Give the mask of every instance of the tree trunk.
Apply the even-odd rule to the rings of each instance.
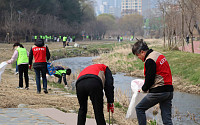
[[[193,33],[191,33],[191,39],[192,49],[192,53],[194,53],[194,49],[193,40]]]

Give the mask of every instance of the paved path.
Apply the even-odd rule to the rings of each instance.
[[[77,123],[77,114],[75,113],[65,113],[57,109],[53,108],[44,108],[38,109],[20,108],[3,108],[5,109],[0,109],[0,125],[76,125]],[[95,119],[88,119],[87,117],[86,124],[87,125],[96,125],[96,123]]]
[[[194,51],[194,53],[196,53],[200,54],[200,41],[193,41]],[[192,52],[192,46],[190,42],[188,45],[187,43],[183,49],[183,51],[190,52]],[[182,46],[178,48],[180,49],[178,50],[182,50]]]
[[[62,124],[57,121],[52,119],[44,115],[42,115],[36,111],[31,109],[21,108],[6,108],[4,109],[0,109],[0,125],[60,125]]]

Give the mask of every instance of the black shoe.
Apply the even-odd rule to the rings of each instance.
[[[44,93],[47,94],[48,93],[47,89],[44,89]]]

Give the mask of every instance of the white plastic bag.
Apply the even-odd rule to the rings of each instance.
[[[146,97],[146,93],[145,93],[140,92],[139,94],[138,90],[141,89],[142,85],[143,87],[144,81],[145,80],[139,79],[134,79],[136,80],[132,80],[131,84],[131,88],[133,92],[132,98],[130,103],[129,106],[126,116],[126,118],[137,118],[136,112],[135,109],[136,105],[144,98],[145,95]],[[152,108],[148,110],[147,109],[146,114],[147,118],[153,118],[153,110]]]
[[[2,62],[0,65],[0,83],[1,81],[1,75],[4,71],[7,65],[7,62]]]

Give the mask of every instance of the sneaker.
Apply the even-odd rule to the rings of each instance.
[[[25,87],[26,90],[29,90],[29,87]]]
[[[66,84],[64,88],[66,88],[67,90],[68,86]]]
[[[19,72],[15,72],[15,75],[18,75]]]
[[[47,89],[44,89],[44,93],[47,94],[48,93]]]
[[[42,92],[37,91],[37,94],[40,94]]]
[[[17,89],[23,89],[23,87],[17,87]]]

